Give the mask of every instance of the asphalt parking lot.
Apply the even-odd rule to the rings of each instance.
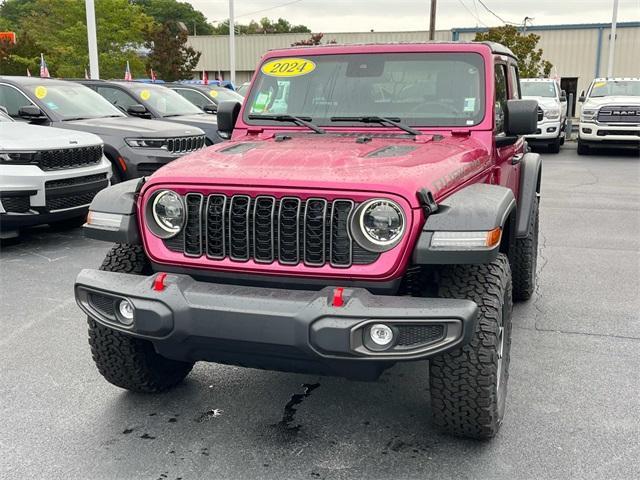
[[[72,286],[78,270],[99,265],[109,246],[83,237],[80,229],[61,231],[42,228],[27,232],[18,243],[4,244],[0,252],[0,389],[2,426],[0,430],[0,478],[15,479],[285,479],[419,479],[550,479],[640,479],[640,160],[637,156],[608,153],[578,158],[574,144],[566,144],[559,155],[545,155],[538,288],[532,301],[515,306],[511,371],[505,423],[497,439],[485,444],[442,436],[429,425],[428,380],[426,363],[404,364],[389,370],[375,383],[352,382],[341,379],[270,372],[199,363],[183,385],[169,393],[156,396],[134,395],[107,384],[94,369],[86,339],[86,321],[73,300]]]

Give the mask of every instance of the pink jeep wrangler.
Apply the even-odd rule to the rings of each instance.
[[[486,43],[427,43],[380,45],[322,46],[271,51],[263,57],[244,103],[221,103],[218,113],[219,131],[230,140],[174,161],[149,177],[120,183],[99,193],[92,203],[85,231],[89,237],[115,242],[99,270],[82,270],[75,284],[76,301],[89,317],[89,343],[100,374],[117,386],[138,392],[160,392],[184,380],[197,360],[268,369],[336,375],[357,379],[374,379],[397,362],[428,359],[432,410],[435,424],[456,435],[485,439],[496,435],[503,418],[508,379],[512,300],[528,300],[535,286],[541,159],[527,150],[523,136],[536,131],[537,102],[521,99],[515,57],[505,46]]]

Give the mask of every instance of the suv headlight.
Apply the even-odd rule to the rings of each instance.
[[[148,201],[146,207],[146,215],[147,226],[154,235],[160,238],[167,239],[177,235],[183,228],[185,221],[185,208],[181,197],[176,192],[169,190],[161,190],[154,193]]]
[[[131,147],[138,148],[148,148],[161,149],[166,147],[167,140],[159,138],[125,138],[125,142]]]
[[[544,110],[544,117],[548,118],[549,119],[556,119],[560,117],[560,110],[558,109],[547,109],[549,110]]]
[[[388,199],[372,199],[359,206],[352,218],[351,227],[351,233],[357,243],[367,250],[375,252],[383,252],[391,249],[401,240],[406,228],[406,222],[403,210],[396,202]]]
[[[36,158],[37,152],[26,152],[22,151],[20,152],[0,152],[0,163],[18,164],[22,165],[27,164],[34,164],[38,162]]]
[[[581,112],[581,121],[589,122],[594,120],[595,117],[597,112],[595,109],[583,109]]]

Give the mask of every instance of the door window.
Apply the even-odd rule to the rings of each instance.
[[[495,112],[495,127],[496,133],[503,133],[505,125],[504,124],[506,108],[506,104],[508,99],[508,92],[507,79],[506,66],[502,64],[495,64],[495,104],[494,108]]]
[[[135,99],[125,92],[117,88],[101,86],[97,86],[97,92],[100,94],[115,106],[126,112],[129,107],[138,103]]]
[[[521,97],[520,86],[518,74],[515,65],[509,65],[509,75],[511,87],[511,92],[510,99],[520,99]]]
[[[193,104],[197,106],[202,106],[207,105],[213,103],[213,101],[209,100],[206,96],[198,92],[193,90],[186,89],[180,88],[182,89],[175,89],[176,92]]]
[[[6,85],[0,85],[0,105],[5,107],[8,113],[11,117],[18,118],[19,116],[19,111],[20,107],[34,104],[24,95],[24,94],[12,86]]]

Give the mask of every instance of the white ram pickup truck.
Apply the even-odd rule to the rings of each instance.
[[[104,155],[101,138],[93,134],[15,122],[0,109],[0,239],[16,237],[21,229],[32,226],[52,223],[72,225],[83,224],[90,204],[97,192],[109,185],[111,176],[111,165]]]
[[[526,99],[533,99],[538,101],[538,121],[536,133],[526,136],[527,142],[534,148],[540,146],[547,147],[547,151],[557,154],[565,140],[565,131],[567,115],[567,100],[566,95],[555,80],[548,78],[525,78],[520,80],[522,97]]]
[[[595,78],[589,87],[586,94],[582,92],[579,101],[583,103],[580,119],[578,142],[578,154],[585,155],[589,153],[590,149],[600,147],[609,147],[624,148],[640,150],[640,78]]]

